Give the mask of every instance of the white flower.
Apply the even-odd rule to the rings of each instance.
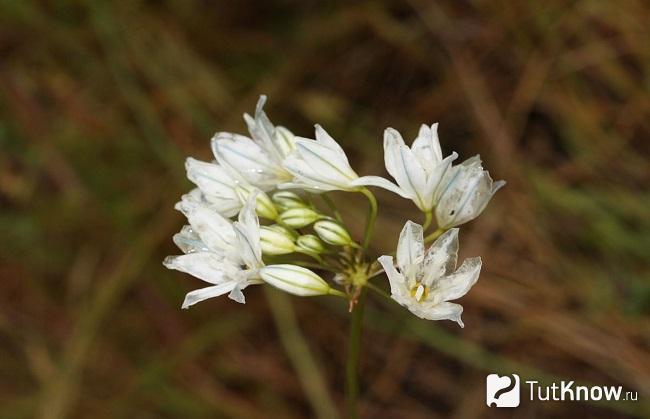
[[[257,191],[257,213],[264,218],[274,219],[278,216],[275,207],[268,196],[230,170],[225,169],[215,162],[205,162],[189,157],[185,164],[188,178],[199,187],[188,194],[183,196],[184,199],[207,201],[211,209],[226,217],[231,217],[237,214],[246,202],[251,194]]]
[[[237,214],[243,205],[241,197],[245,192],[249,192],[246,185],[232,177],[230,173],[216,163],[212,163],[201,161],[190,157],[186,159],[185,165],[188,179],[198,186],[203,195],[205,200],[211,204],[212,209],[226,217],[231,217]],[[198,192],[195,190],[189,193],[198,196]]]
[[[387,128],[384,133],[384,155],[386,168],[389,173],[396,181],[402,192],[402,196],[412,200],[422,212],[430,212],[436,205],[435,194],[452,162],[458,157],[455,152],[443,159],[437,132],[438,123],[429,126],[423,124],[410,149],[405,143],[400,133],[392,128]]]
[[[436,219],[440,228],[446,229],[463,224],[477,217],[485,208],[496,191],[506,184],[504,180],[493,182],[488,172],[482,169],[480,157],[477,155],[452,168],[447,172],[437,193],[438,197],[438,203],[435,210]]]
[[[425,254],[422,226],[408,220],[401,232],[396,255],[397,269],[393,266],[393,257],[384,255],[378,259],[385,271],[389,279],[393,299],[419,317],[431,320],[449,319],[457,322],[460,326],[464,327],[461,317],[463,306],[449,302],[465,295],[478,279],[481,267],[480,257],[466,259],[456,271],[458,244],[458,228],[451,229],[439,237]]]
[[[387,180],[377,176],[371,176],[359,177],[351,167],[344,151],[336,141],[319,125],[315,125],[315,140],[297,137],[295,139],[295,149],[284,161],[284,166],[293,176],[293,181],[279,186],[283,188],[296,188],[305,189],[315,192],[323,192],[335,190],[352,191],[358,191],[364,186],[378,186],[402,194],[398,187]]]
[[[230,298],[241,303],[246,303],[242,290],[249,285],[262,283],[258,273],[263,264],[261,257],[259,220],[255,214],[256,194],[252,194],[239,215],[239,221],[232,223],[203,203],[185,200],[178,204],[178,208],[187,216],[190,226],[186,226],[174,237],[174,241],[185,254],[178,256],[168,256],[163,263],[167,268],[185,272],[213,285],[193,291],[187,294],[181,307],[186,308],[206,299],[229,293]]]
[[[300,296],[314,296],[338,293],[334,290],[319,276],[309,269],[295,265],[284,264],[266,266],[260,270],[260,274],[263,280],[273,286],[289,293]]]
[[[278,184],[290,180],[292,176],[283,166],[283,161],[294,149],[294,135],[284,127],[277,127],[272,124],[263,109],[267,96],[261,95],[257,104],[254,118],[247,114],[244,115],[252,139],[242,135],[225,132],[219,132],[212,138],[212,150],[217,160],[220,164],[231,168],[241,175],[245,180],[265,191],[275,188]]]

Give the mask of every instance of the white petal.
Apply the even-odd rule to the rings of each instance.
[[[200,289],[189,292],[186,296],[182,305],[182,309],[186,309],[195,304],[210,298],[217,297],[225,294],[231,291],[236,284],[235,282],[227,282],[225,283]]]
[[[280,152],[282,158],[286,158],[289,154],[295,150],[295,135],[290,131],[286,128],[282,126],[277,126],[275,131],[274,142],[276,146]]]
[[[500,189],[504,186],[506,185],[506,181],[502,180],[501,180],[494,182],[491,189],[491,194],[493,195]]]
[[[262,147],[249,138],[236,134],[222,132],[216,134],[212,141],[212,146],[213,152],[219,163],[225,166],[227,165],[238,173],[248,182],[256,186],[267,189],[272,187],[281,179],[288,180],[287,175],[279,165],[279,162],[275,162]]]
[[[435,300],[442,301],[450,301],[461,297],[466,294],[477,281],[479,277],[481,268],[481,257],[467,258],[456,272],[440,279],[434,284],[434,288],[430,294]]]
[[[400,235],[396,254],[397,264],[401,272],[409,282],[408,285],[411,286],[411,282],[414,282],[420,270],[420,265],[423,260],[424,250],[423,231],[422,226],[411,221],[407,221]]]
[[[296,150],[304,161],[311,169],[312,173],[320,175],[323,179],[330,179],[330,183],[334,182],[344,184],[358,177],[358,175],[354,172],[350,166],[346,156],[339,153],[315,141],[306,139],[296,139]]]
[[[504,183],[494,184],[488,172],[475,165],[460,165],[451,169],[454,173],[449,183],[445,186],[436,209],[436,216],[439,226],[446,228],[459,225],[476,218],[485,208],[493,195]]]
[[[478,155],[473,156],[470,158],[461,163],[461,165],[468,167],[481,168],[482,170],[482,161],[480,155],[476,154]]]
[[[341,176],[332,176],[332,170],[326,167],[325,171],[321,168],[320,173],[311,166],[295,151],[284,160],[284,167],[295,176],[293,181],[278,186],[283,189],[289,188],[308,189],[319,192],[338,190],[347,190],[350,188],[348,179]]]
[[[344,159],[347,164],[347,159],[346,155],[344,151],[338,143],[326,132],[324,128],[317,123],[315,126],[315,133],[316,141],[320,144],[326,147],[339,155],[340,158]]]
[[[202,242],[206,244],[210,250],[230,256],[231,255],[236,256],[236,236],[231,222],[216,212],[203,205],[198,205],[189,210],[185,213],[194,232],[200,237]]]
[[[300,190],[317,194],[326,192],[334,190],[342,190],[339,188],[331,186],[333,185],[317,184],[310,184],[303,182],[301,178],[296,177],[295,182],[289,182],[283,183],[278,185],[278,189],[283,190],[292,189],[296,190]]]
[[[214,253],[210,252],[196,252],[190,254],[175,256],[168,256],[163,263],[165,267],[187,273],[204,281],[215,284],[222,283],[227,277],[236,272],[235,268],[229,261]]]
[[[401,136],[397,131],[391,128],[386,128],[384,138],[385,160],[387,170],[396,181],[399,186],[411,197],[419,208],[424,211],[430,210],[424,201],[424,197],[426,185],[426,174],[420,163],[414,156],[411,150],[405,145]]]
[[[406,281],[403,275],[395,269],[393,260],[392,256],[383,255],[377,259],[382,266],[388,278],[391,289],[391,294],[395,299],[402,298],[408,294],[409,290]]]
[[[221,214],[227,217],[235,215],[242,206],[234,190],[237,183],[225,169],[214,163],[205,162],[191,158],[186,159],[187,178],[197,185],[203,194],[205,199],[211,203],[213,208]]]
[[[455,151],[452,154],[448,156],[436,165],[430,168],[427,179],[427,184],[425,188],[425,201],[428,207],[433,208],[437,206],[439,195],[439,191],[442,187],[445,178],[447,174],[451,169],[453,161],[457,159],[458,155]]]
[[[458,304],[446,302],[441,302],[443,303],[432,305],[415,303],[408,306],[407,308],[416,315],[421,318],[429,320],[451,320],[458,323],[460,327],[464,327],[461,317],[463,310],[462,306]]]
[[[356,179],[350,182],[349,185],[353,187],[358,186],[373,186],[382,188],[397,194],[404,198],[408,199],[412,198],[405,191],[398,186],[384,178],[377,176],[364,176]]]
[[[265,95],[261,95],[257,104],[254,118],[247,114],[244,114],[244,118],[248,126],[249,131],[254,140],[258,142],[261,147],[265,150],[269,157],[279,164],[282,160],[283,156],[275,143],[275,127],[271,122],[266,114],[263,110],[263,107],[267,99]]]
[[[184,254],[202,251],[209,251],[208,247],[201,241],[199,237],[192,229],[189,225],[184,225],[181,231],[173,236],[173,241],[181,251],[182,250]]]
[[[384,132],[384,140],[383,144],[384,148],[384,158],[387,171],[395,178],[394,173],[398,172],[397,166],[400,158],[399,153],[400,146],[404,145],[404,141],[399,132],[391,128],[387,128]],[[410,193],[414,196],[414,191],[410,189],[406,191]]]
[[[458,237],[458,228],[453,228],[444,233],[434,242],[425,255],[423,266],[424,275],[423,282],[430,287],[432,283],[442,277],[454,271],[457,261],[457,254],[459,246]]]
[[[255,212],[258,193],[254,192],[249,195],[247,203],[241,211],[239,215],[239,221],[233,224],[239,241],[239,249],[242,259],[249,268],[255,268],[262,265],[260,239],[260,233],[259,220]]]
[[[210,210],[225,217],[229,217],[238,213],[242,205],[239,198],[231,200],[221,199],[205,195],[199,188],[195,188],[188,193],[183,195],[180,202],[177,203],[174,208],[182,212],[186,216],[195,208],[199,206],[204,206]],[[217,203],[212,202],[213,200]]]
[[[228,297],[233,300],[239,303],[244,304],[245,304],[245,297],[242,291],[242,287],[238,282],[231,291]]]
[[[429,127],[423,123],[421,126],[418,135],[414,141],[411,148],[416,156],[417,157],[421,157],[421,161],[426,161],[431,168],[442,160],[442,153],[437,132],[438,128],[438,124],[436,123]]]

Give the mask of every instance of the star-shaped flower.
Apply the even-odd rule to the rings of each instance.
[[[281,185],[282,188],[296,188],[309,190],[315,192],[323,192],[335,190],[350,191],[357,191],[366,186],[378,186],[403,195],[402,191],[395,185],[383,178],[376,176],[369,176],[359,177],[351,167],[345,152],[337,142],[319,125],[315,125],[315,140],[305,138],[295,137],[295,150],[284,160],[284,166],[293,176],[293,181]]]
[[[396,254],[397,268],[393,265],[393,257],[384,255],[378,259],[388,276],[391,288],[391,295],[393,299],[419,317],[431,320],[449,319],[455,321],[462,327],[461,313],[463,309],[461,305],[449,302],[465,295],[478,279],[481,267],[480,257],[466,259],[460,267],[456,269],[458,246],[458,228],[451,229],[439,237],[425,254],[424,249],[423,228],[418,224],[408,221],[401,232]]]
[[[212,150],[218,162],[225,167],[229,167],[236,171],[249,183],[265,191],[275,188],[278,184],[290,180],[292,176],[283,166],[284,159],[295,149],[294,136],[287,128],[273,125],[263,109],[266,99],[266,95],[261,95],[258,101],[254,117],[244,114],[251,138],[242,135],[226,132],[219,132],[212,138]]]
[[[206,299],[229,293],[230,298],[241,303],[246,303],[242,290],[250,285],[263,283],[259,275],[259,270],[263,265],[260,244],[260,231],[259,222],[255,212],[256,194],[252,194],[240,212],[238,221],[233,223],[205,205],[199,202],[183,201],[176,206],[188,217],[189,226],[185,226],[179,233],[174,236],[174,241],[185,254],[178,256],[168,256],[163,263],[168,269],[175,269],[192,275],[213,285],[186,294],[182,307],[186,308]]]
[[[442,153],[437,133],[438,124],[434,124],[430,127],[423,124],[420,129],[418,135],[410,148],[405,143],[400,133],[392,128],[386,128],[384,135],[384,156],[386,168],[389,173],[396,181],[402,192],[402,196],[412,200],[422,212],[429,212],[435,207],[436,203],[435,195],[440,186],[442,180],[452,163],[458,157],[455,152],[446,158],[442,158]]]

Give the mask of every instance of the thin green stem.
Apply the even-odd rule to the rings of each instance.
[[[432,211],[427,211],[429,212],[425,212],[425,218],[423,226],[423,231],[425,231],[430,227],[432,220]]]
[[[331,198],[327,193],[324,193],[320,195],[323,200],[332,212],[334,216],[339,223],[344,224],[342,217],[336,206],[334,202]]]
[[[307,251],[302,251],[304,250],[297,249],[296,252],[297,253],[303,254],[312,258],[317,261],[320,265],[325,265],[325,264],[322,257],[319,255],[315,253]]]
[[[321,419],[325,419],[339,417],[336,408],[328,390],[326,382],[311,351],[305,338],[300,329],[290,298],[285,294],[269,287],[265,287],[267,291],[266,295],[276,326],[281,342],[295,371],[316,416]]]
[[[347,416],[350,419],[358,419],[358,411],[357,406],[359,390],[358,377],[358,369],[361,341],[361,334],[363,322],[365,299],[365,290],[362,289],[352,313],[351,318],[350,331],[348,343],[348,351],[346,369],[346,394]]]
[[[370,190],[364,188],[359,191],[366,196],[369,202],[368,217],[367,215],[365,230],[364,229],[363,249],[367,250],[370,240],[372,236],[377,215],[377,203],[376,199]]]
[[[395,301],[393,300],[392,300],[391,296],[382,289],[376,285],[370,282],[367,282],[365,286],[381,296],[391,301]]]
[[[425,237],[424,242],[427,243],[428,243],[435,240],[447,230],[442,228],[439,228],[433,232],[432,233]]]
[[[329,293],[329,295],[331,295],[339,297],[346,299],[348,298],[348,295],[345,293],[341,291],[334,288],[330,288]]]
[[[319,269],[335,273],[338,271],[333,267],[323,264],[319,264],[300,260],[302,261],[295,261],[290,263],[307,268],[312,269]]]

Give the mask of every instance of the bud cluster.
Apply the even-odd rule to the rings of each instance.
[[[261,246],[263,254],[271,256],[284,255],[295,253],[300,253],[316,257],[322,254],[331,253],[336,250],[331,247],[344,246],[358,247],[359,245],[353,241],[349,233],[341,223],[335,220],[330,216],[323,213],[312,204],[307,202],[299,195],[290,191],[280,191],[273,194],[270,201],[274,204],[274,209],[277,213],[276,224],[261,227]]]

